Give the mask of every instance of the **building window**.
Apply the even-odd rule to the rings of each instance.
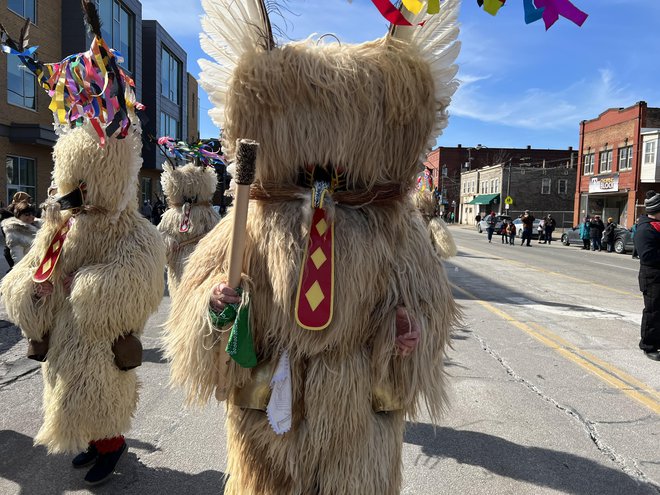
[[[494,184],[494,188],[493,193],[499,193],[499,179],[495,179]]]
[[[542,181],[541,194],[542,194],[546,195],[551,193],[551,179],[549,178],[543,178]]]
[[[628,146],[619,149],[619,155],[618,164],[619,170],[628,170],[632,169],[632,157],[633,153],[632,146]]]
[[[177,119],[161,111],[160,118],[160,136],[166,136],[171,137],[176,140],[180,140],[179,123]]]
[[[18,57],[14,55],[7,55],[7,68],[8,66],[7,75],[8,80],[7,89],[7,100],[10,104],[29,109],[36,109],[36,79],[35,75],[28,71]]]
[[[32,22],[32,23],[36,24],[36,0],[8,0],[8,8],[12,11],[24,18],[29,18]]]
[[[132,72],[133,68],[134,31],[134,15],[120,0],[96,0],[102,25],[101,31],[104,38],[110,47],[120,52],[124,60],[120,65],[124,68]]]
[[[612,150],[600,151],[600,164],[599,173],[611,172],[612,168]]]
[[[583,170],[584,175],[592,175],[594,172],[594,161],[595,155],[592,153],[583,156]]]
[[[163,95],[176,104],[180,104],[181,68],[182,64],[170,51],[165,48],[162,48],[161,53],[161,91]]]
[[[558,194],[563,195],[567,194],[567,189],[568,181],[565,179],[559,179],[558,182]]]
[[[644,146],[644,164],[655,164],[656,160],[656,141],[647,141]]]
[[[36,165],[34,159],[15,156],[7,156],[6,161],[7,185],[7,204],[11,203],[12,198],[16,192],[23,191],[29,194],[32,198],[36,198]]]

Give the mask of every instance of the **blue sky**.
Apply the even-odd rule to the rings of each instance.
[[[577,147],[579,121],[596,117],[607,108],[629,106],[643,99],[651,106],[660,106],[660,65],[657,61],[657,51],[660,46],[660,0],[573,0],[574,4],[590,15],[581,28],[562,18],[546,33],[543,22],[526,25],[523,18],[522,0],[509,0],[494,18],[478,8],[476,0],[464,0],[460,16],[462,51],[458,60],[461,85],[451,105],[449,126],[438,140],[438,146],[473,146],[479,143],[491,147],[513,147],[556,148]],[[285,13],[287,20],[274,16],[272,21],[292,39],[302,39],[314,33],[335,33],[344,43],[357,43],[381,37],[387,31],[387,24],[369,0],[287,0],[290,13]],[[158,20],[188,52],[188,71],[197,76],[200,71],[196,60],[205,56],[199,45],[201,3],[197,0],[142,0],[144,18]],[[217,136],[217,131],[206,114],[211,104],[200,90],[201,137]]]

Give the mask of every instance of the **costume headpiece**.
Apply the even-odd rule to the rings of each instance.
[[[183,141],[177,141],[169,136],[165,136],[158,139],[157,143],[162,150],[168,152],[176,158],[188,162],[192,162],[199,165],[213,167],[219,165],[226,165],[222,154],[220,141],[217,139],[207,139],[198,141],[197,143],[189,144]],[[169,162],[169,157],[166,152],[165,154]],[[170,162],[173,167],[177,165],[174,163]]]
[[[47,92],[52,99],[49,109],[53,111],[55,123],[61,129],[80,125],[89,119],[100,139],[102,147],[105,143],[105,138],[115,135],[120,139],[126,137],[131,124],[130,111],[145,108],[135,100],[134,81],[117,65],[123,61],[120,53],[108,47],[101,34],[101,22],[95,4],[90,0],[82,0],[82,5],[85,15],[85,21],[94,37],[89,51],[68,56],[59,63],[43,63],[33,57],[38,47],[28,47],[29,20],[28,18],[17,42],[13,40],[1,24],[0,28],[2,33],[2,48],[6,53],[17,55],[27,69],[35,74],[39,83]]]

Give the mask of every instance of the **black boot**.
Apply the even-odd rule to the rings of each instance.
[[[127,450],[127,446],[125,442],[121,448],[116,451],[104,454],[99,454],[95,464],[88,472],[84,479],[88,485],[97,485],[104,482],[112,475],[117,464],[121,457]]]
[[[90,443],[89,447],[86,451],[79,454],[72,460],[72,464],[74,468],[82,468],[90,465],[95,462],[98,456],[99,455],[95,445]]]

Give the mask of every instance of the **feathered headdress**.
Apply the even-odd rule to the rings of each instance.
[[[225,120],[224,111],[230,79],[242,56],[250,52],[276,49],[268,14],[268,9],[264,0],[201,0],[206,14],[202,19],[201,47],[214,61],[200,60],[200,83],[207,93],[214,107],[209,114],[214,123],[222,129]],[[459,84],[454,78],[459,68],[454,64],[460,50],[460,44],[457,40],[459,29],[457,19],[461,0],[444,0],[438,13],[434,14],[434,0],[417,2],[423,7],[415,14],[403,5],[397,8],[397,16],[406,19],[409,26],[392,24],[387,36],[404,41],[414,46],[428,62],[434,79],[436,104],[438,115],[435,126],[428,142],[428,148],[432,147],[447,123],[446,109]]]
[[[157,139],[157,144],[164,152],[165,156],[169,159],[167,152],[176,158],[188,162],[192,162],[201,166],[208,166],[213,167],[217,165],[226,165],[222,154],[220,141],[216,139],[206,139],[190,144],[183,141],[179,141],[167,136]],[[175,167],[175,162],[170,164]]]
[[[100,138],[102,147],[105,143],[106,136],[114,136],[120,139],[126,136],[131,124],[130,112],[145,108],[136,101],[133,81],[118,65],[123,60],[120,53],[108,47],[101,34],[101,22],[94,2],[90,0],[82,0],[82,6],[85,16],[85,21],[94,37],[90,49],[85,52],[71,55],[58,63],[43,63],[33,57],[38,47],[28,48],[29,18],[22,30],[18,41],[14,41],[0,23],[3,51],[18,56],[28,70],[35,74],[39,83],[47,92],[52,100],[49,108],[53,111],[55,123],[63,128],[81,125],[85,120],[89,120]]]

